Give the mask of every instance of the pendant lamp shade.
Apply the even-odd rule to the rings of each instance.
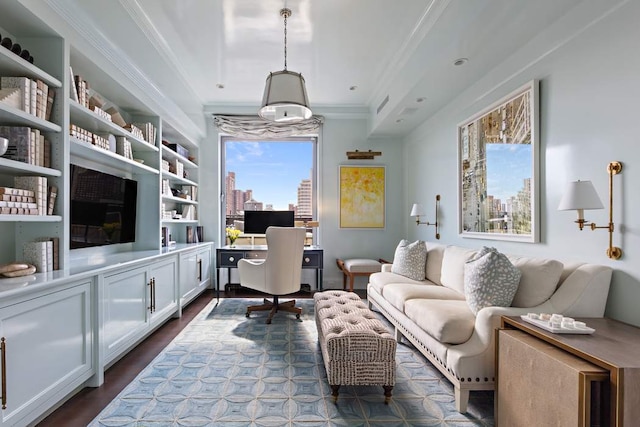
[[[309,119],[312,115],[305,86],[305,81],[302,74],[285,70],[270,73],[266,80],[265,88],[259,116],[266,120],[278,122],[291,122]]]
[[[267,78],[259,115],[263,119],[276,122],[296,122],[311,118],[312,112],[309,106],[309,102],[305,85],[305,81],[301,74],[287,70],[287,20],[292,14],[291,10],[287,8],[280,9],[280,14],[284,19],[284,69],[281,71],[271,72]]]

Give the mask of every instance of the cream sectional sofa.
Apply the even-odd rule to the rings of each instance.
[[[522,272],[517,292],[510,307],[486,307],[473,314],[465,299],[464,284],[464,266],[477,251],[457,246],[446,246],[428,242],[424,281],[417,281],[391,272],[393,268],[391,264],[384,265],[382,272],[371,274],[367,288],[369,307],[381,312],[395,327],[396,340],[400,341],[402,337],[409,341],[436,367],[451,381],[455,389],[456,409],[461,412],[466,412],[470,390],[493,390],[495,370],[495,329],[500,326],[500,318],[504,315],[510,316],[530,313],[558,313],[572,317],[603,317],[611,279],[612,271],[609,267],[590,264],[563,264],[556,260],[509,256],[509,260]]]

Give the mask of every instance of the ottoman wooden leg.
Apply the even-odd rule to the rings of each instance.
[[[337,402],[340,385],[331,385],[332,393],[332,399],[335,404]]]
[[[388,404],[390,400],[391,399],[393,386],[383,386],[384,390],[385,400],[384,404]]]

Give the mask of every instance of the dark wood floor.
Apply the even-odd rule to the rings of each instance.
[[[208,290],[198,297],[184,309],[182,317],[170,320],[158,329],[144,341],[116,363],[105,372],[103,385],[97,388],[85,388],[75,395],[41,422],[37,426],[70,427],[85,427],[99,414],[101,410],[117,396],[119,392],[137,376],[139,372],[151,362],[162,350],[215,296],[214,292]],[[220,297],[260,297],[265,295],[246,292],[243,288],[226,294],[222,293]],[[298,298],[312,297],[312,293],[302,292],[292,296]]]

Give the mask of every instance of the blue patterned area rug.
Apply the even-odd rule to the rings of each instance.
[[[452,385],[410,345],[400,344],[397,351],[397,378],[390,404],[385,406],[382,387],[342,386],[337,405],[332,402],[317,338],[312,299],[298,299],[296,304],[304,309],[299,322],[292,314],[281,312],[276,314],[271,325],[264,324],[266,312],[252,314],[250,318],[245,317],[246,306],[262,302],[257,299],[222,299],[217,307],[212,301],[92,422],[93,426],[315,426],[493,426],[493,392],[472,392],[467,415],[456,412]]]

